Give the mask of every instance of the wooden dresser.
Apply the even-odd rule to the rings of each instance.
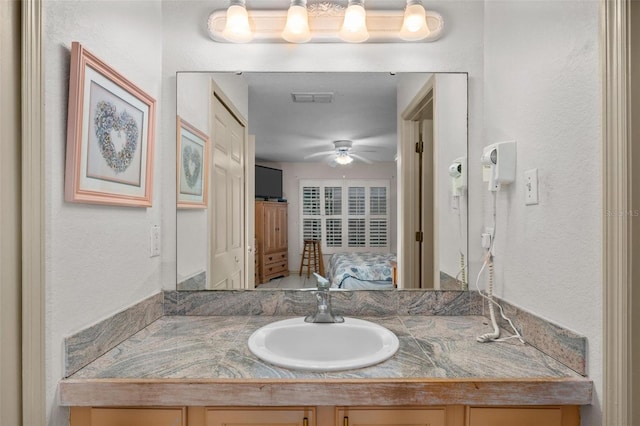
[[[255,227],[257,246],[257,279],[256,284],[264,283],[273,278],[287,276],[289,275],[288,260],[288,252],[287,213],[288,204],[283,202],[260,201],[256,201],[255,210]]]

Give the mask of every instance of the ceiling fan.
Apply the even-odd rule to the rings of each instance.
[[[368,164],[372,164],[372,161],[360,155],[360,153],[375,152],[375,148],[361,145],[356,149],[353,148],[353,141],[349,140],[338,140],[333,142],[334,146],[334,150],[315,153],[304,157],[304,159],[307,159],[320,156],[329,156],[329,165],[333,167],[337,165],[347,165],[351,163],[355,160],[358,160]]]

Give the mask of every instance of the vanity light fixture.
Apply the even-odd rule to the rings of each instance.
[[[366,16],[366,12],[364,8],[364,0],[349,0],[347,9],[346,9],[342,26],[339,35],[341,39],[348,42],[357,43],[363,42],[369,39],[369,33],[367,29]]]
[[[293,43],[307,43],[311,38],[311,33],[309,27],[307,5],[307,0],[292,0],[287,13],[287,19],[285,27],[282,33],[282,38],[287,41]]]
[[[230,0],[228,9],[216,10],[210,14],[208,22],[209,35],[216,42],[246,43],[251,41],[265,43],[298,43],[315,42],[319,43],[362,42],[378,43],[391,42],[429,42],[437,40],[443,35],[444,21],[439,13],[424,8],[421,0],[407,0],[405,10],[365,10],[365,0],[349,0],[346,8],[332,1],[302,0],[291,0],[288,10],[247,10],[245,0]]]
[[[253,33],[249,24],[248,14],[246,8],[245,0],[230,0],[230,5],[226,12],[226,24],[222,33],[222,36],[228,41],[236,43],[245,43],[250,42],[253,38]]]
[[[422,39],[429,35],[430,31],[427,23],[426,12],[422,3],[422,0],[407,0],[407,5],[405,9],[403,24],[399,37],[406,41],[417,41]]]

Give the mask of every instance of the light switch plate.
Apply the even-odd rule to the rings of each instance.
[[[526,171],[524,175],[525,191],[525,205],[534,205],[538,204],[539,200],[538,189],[538,172],[537,168]]]

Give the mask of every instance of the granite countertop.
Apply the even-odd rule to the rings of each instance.
[[[479,316],[403,316],[364,318],[387,327],[399,337],[399,351],[390,359],[377,365],[355,370],[322,373],[298,371],[276,367],[260,360],[249,351],[247,341],[250,335],[261,326],[288,317],[254,316],[164,316],[60,383],[60,401],[62,405],[326,405],[399,405],[436,404],[464,404],[527,405],[562,404],[582,405],[591,403],[592,382],[534,348],[515,339],[497,343],[477,343],[475,337],[491,330],[487,318]]]

